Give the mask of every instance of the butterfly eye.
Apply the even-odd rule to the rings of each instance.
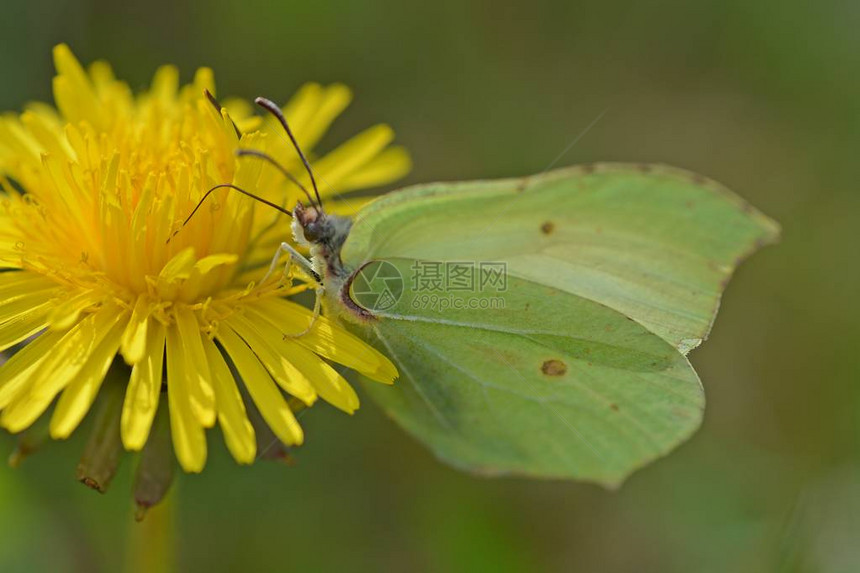
[[[319,240],[321,236],[321,230],[320,225],[316,222],[311,222],[304,227],[304,233],[305,237],[308,241],[315,242]]]

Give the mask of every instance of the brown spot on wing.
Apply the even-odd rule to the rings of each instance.
[[[550,221],[546,221],[541,225],[540,229],[542,233],[546,235],[550,235],[555,229],[555,225],[554,223]]]
[[[556,359],[551,359],[544,362],[541,367],[541,371],[548,376],[563,376],[567,371],[567,365],[563,361]]]

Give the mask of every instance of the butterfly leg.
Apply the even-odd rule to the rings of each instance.
[[[310,261],[290,245],[283,241],[279,246],[272,260],[269,268],[266,274],[260,282],[262,284],[269,279],[277,267],[280,257],[285,253],[290,255],[284,268],[285,274],[294,260],[309,276],[313,277],[317,276]],[[315,290],[315,299],[312,319],[307,328],[297,333],[285,333],[283,338],[298,338],[305,335],[312,329],[320,315],[322,298],[324,291],[322,284],[319,284]]]
[[[320,315],[321,309],[321,303],[324,292],[322,284],[315,289],[315,299],[313,313],[311,320],[307,328],[297,333],[285,333],[283,336],[284,339],[291,338],[299,338],[311,331]]]
[[[315,276],[311,262],[289,244],[283,241],[279,246],[264,277],[260,280],[259,284],[263,284],[271,277],[278,265],[279,260],[284,253],[288,253],[289,257],[284,268],[286,273],[291,263],[295,261],[310,276]]]

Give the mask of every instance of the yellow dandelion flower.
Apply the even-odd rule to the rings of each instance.
[[[285,445],[302,444],[303,434],[289,401],[310,405],[319,397],[348,413],[359,407],[355,392],[330,363],[342,364],[386,384],[396,377],[395,366],[375,350],[321,316],[305,336],[284,337],[309,328],[312,311],[284,298],[308,287],[284,275],[260,282],[273,253],[271,243],[285,239],[287,224],[246,196],[225,191],[203,206],[183,230],[167,241],[208,189],[223,182],[259,192],[278,204],[291,204],[299,197],[279,172],[263,162],[236,159],[239,147],[264,150],[289,168],[298,167],[278,126],[254,114],[247,102],[227,102],[221,111],[203,95],[215,91],[211,70],[199,69],[192,83],[180,88],[177,69],[166,66],[157,72],[149,90],[137,96],[101,61],[84,70],[67,46],[59,45],[53,54],[57,71],[53,84],[56,107],[34,103],[21,114],[0,117],[0,181],[4,189],[0,211],[0,304],[0,351],[24,344],[0,369],[0,424],[13,433],[27,429],[54,404],[49,426],[51,438],[66,438],[77,428],[93,403],[112,364],[124,361],[130,368],[119,425],[122,443],[128,451],[144,448],[165,386],[173,448],[183,470],[199,473],[207,458],[206,429],[218,423],[231,453],[239,463],[251,463],[258,453],[255,435],[235,372],[267,425]],[[389,145],[394,135],[387,126],[375,126],[313,162],[324,194],[386,183],[403,175],[410,168],[406,151]],[[284,107],[303,148],[311,149],[352,97],[347,87],[309,84]]]

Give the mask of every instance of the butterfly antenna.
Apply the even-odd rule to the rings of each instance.
[[[313,204],[314,200],[305,186],[299,181],[284,167],[275,159],[266,153],[257,150],[249,149],[240,149],[236,151],[236,155],[240,157],[254,157],[262,159],[275,167],[290,181],[303,191],[311,204]]]
[[[231,184],[219,184],[209,189],[199,201],[192,211],[183,222],[181,227],[176,231],[167,239],[167,243],[182,230],[196,213],[210,194],[219,189],[226,188],[232,189],[257,201],[275,209],[282,213],[292,217],[292,212],[287,209],[256,195],[246,191],[238,186]]]
[[[215,97],[208,89],[204,89],[204,93],[206,97],[216,110],[219,115],[223,114],[222,113],[222,106]],[[231,123],[238,138],[241,139],[242,133],[236,125],[234,121],[230,118]]]
[[[255,103],[273,115],[279,122],[285,130],[300,158],[310,178],[318,207],[322,207],[321,201],[314,175],[310,165],[306,157],[302,151],[280,108],[274,102],[262,97],[255,98]]]

